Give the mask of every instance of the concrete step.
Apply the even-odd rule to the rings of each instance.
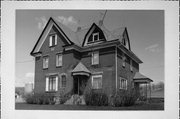
[[[72,95],[70,99],[65,102],[64,104],[69,105],[85,105],[85,101],[83,96],[76,95]]]

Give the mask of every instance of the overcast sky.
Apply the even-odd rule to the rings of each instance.
[[[131,11],[133,10],[126,11],[118,10],[112,11],[114,10],[108,10],[104,20],[104,24],[106,28],[110,31],[119,27],[127,27],[131,45],[131,50],[144,62],[140,66],[140,72],[150,78],[155,82],[164,81],[164,11],[156,10],[137,10]],[[75,10],[64,11],[62,10],[17,10],[16,13],[16,86],[24,86],[24,84],[30,82],[34,82],[34,58],[30,54],[44,27],[50,17],[56,18],[59,21],[71,29],[76,31],[77,26],[85,27],[91,24],[99,19],[105,11],[91,10],[92,11],[86,10],[81,11]]]

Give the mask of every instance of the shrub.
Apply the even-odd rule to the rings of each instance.
[[[54,96],[50,94],[27,94],[25,97],[25,101],[29,104],[55,104]]]
[[[112,101],[112,105],[116,107],[123,106],[129,106],[134,105],[136,100],[137,100],[137,95],[135,91],[136,90],[130,89],[132,90],[119,90],[114,96],[113,94]]]
[[[86,105],[97,106],[107,106],[108,104],[108,98],[106,94],[102,92],[95,92],[95,91],[91,89],[91,90],[85,92],[84,94]]]

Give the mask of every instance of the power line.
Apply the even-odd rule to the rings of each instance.
[[[35,60],[27,60],[23,61],[18,61],[15,63],[24,63],[33,62]]]

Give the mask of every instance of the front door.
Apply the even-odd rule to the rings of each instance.
[[[83,93],[87,84],[88,77],[87,76],[83,76],[79,75],[80,76],[75,76],[74,79],[74,94],[83,95]]]
[[[74,94],[79,94],[79,82],[78,84],[79,80],[77,76],[75,79],[74,77]]]

